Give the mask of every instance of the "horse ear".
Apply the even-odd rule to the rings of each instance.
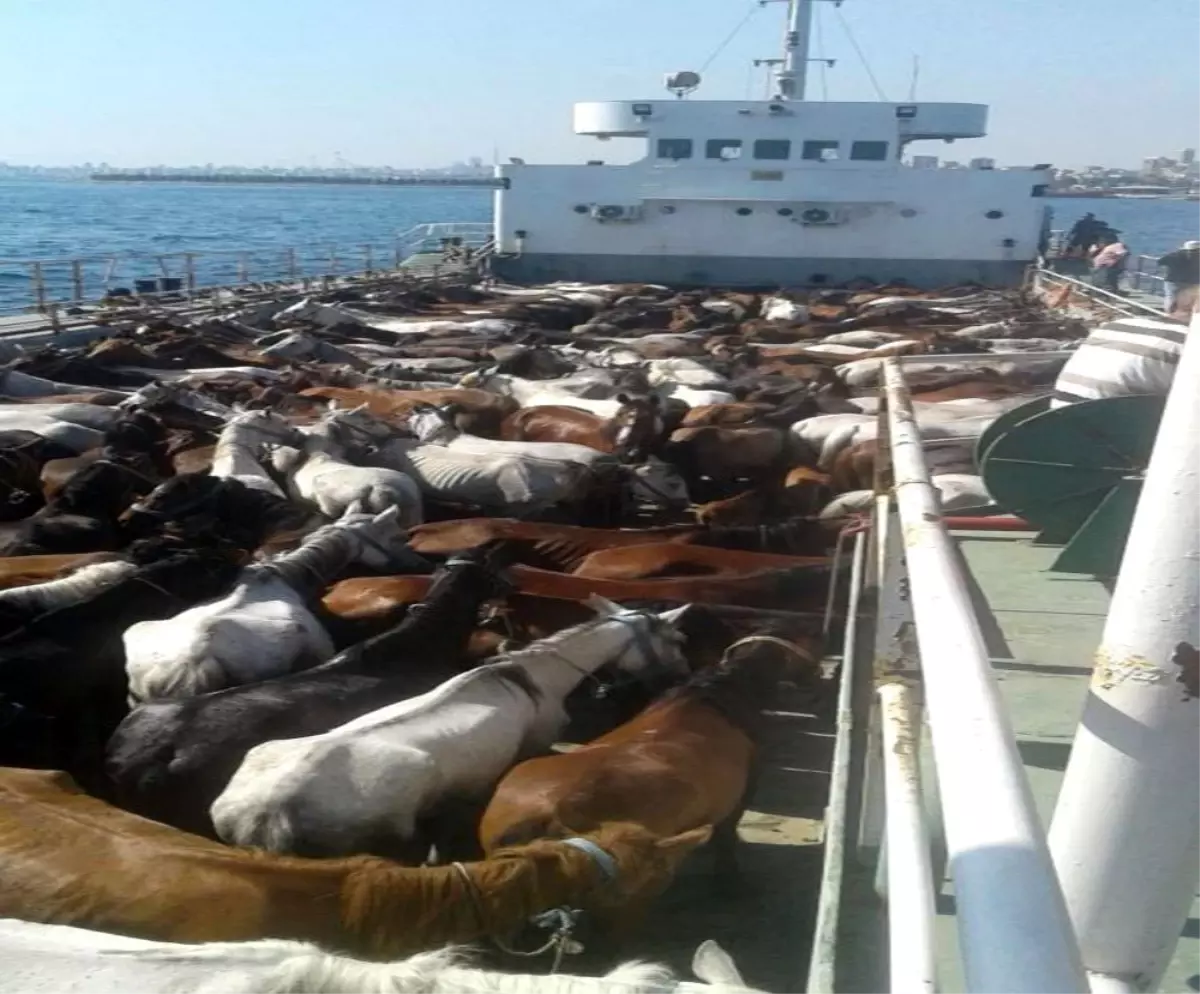
[[[373,520],[373,524],[392,524],[399,518],[400,509],[398,505],[393,504],[375,516]]]
[[[652,393],[647,397],[647,401],[650,407],[655,408],[660,407],[662,403],[662,398],[656,393]]]
[[[585,604],[594,610],[600,615],[609,617],[623,613],[624,609],[619,605],[608,599],[594,593],[585,600]]]
[[[631,404],[631,397],[626,392],[622,392],[617,394],[615,398],[619,403],[624,404]]]
[[[677,626],[691,608],[690,603],[683,606],[665,611],[658,614],[659,619],[664,622],[673,626]]]
[[[340,407],[339,402],[336,398],[330,398],[326,404],[326,411],[330,413],[338,411]]]
[[[745,987],[745,981],[729,953],[713,940],[707,939],[698,946],[692,961],[692,971],[698,979],[711,985],[725,985],[737,987]]]

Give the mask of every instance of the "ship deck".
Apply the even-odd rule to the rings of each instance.
[[[1034,546],[1032,533],[958,532],[956,538],[973,584],[973,599],[1038,810],[1045,825],[1049,824],[1089,685],[1093,657],[1101,637],[1110,599],[1108,584],[1091,577],[1047,572],[1059,549]],[[1200,896],[1196,898],[1161,990],[1169,992],[1200,991]],[[948,881],[939,895],[938,940],[943,954],[939,967],[942,990],[964,990],[957,952],[953,887]],[[1180,867],[1180,872],[1194,872],[1194,868]]]

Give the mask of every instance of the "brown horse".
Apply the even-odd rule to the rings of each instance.
[[[820,555],[833,545],[840,524],[812,519],[798,518],[768,526],[758,524],[748,527],[711,528],[700,525],[686,525],[639,529],[601,529],[499,518],[465,518],[419,525],[410,530],[410,546],[420,554],[444,555],[468,551],[494,540],[503,539],[516,543],[520,561],[545,568],[567,572],[577,567],[584,557],[601,549],[665,542],[754,551],[783,552],[793,555]]]
[[[500,436],[504,441],[563,442],[584,445],[599,451],[635,457],[649,451],[656,445],[664,430],[661,406],[658,396],[635,397],[622,393],[615,398],[623,405],[612,418],[604,418],[586,411],[566,406],[534,406],[516,411],[503,421]]]
[[[133,815],[85,794],[63,773],[0,769],[0,916],[178,942],[241,941],[269,937],[303,940],[358,956],[382,958],[513,931],[536,913],[558,906],[603,908],[647,902],[667,887],[683,857],[711,835],[707,827],[663,838],[632,824],[610,824],[586,838],[610,857],[615,874],[586,851],[555,841],[494,852],[488,861],[437,867],[408,868],[374,857],[306,859],[233,848]]]
[[[662,577],[704,576],[734,576],[765,570],[827,564],[830,560],[823,557],[798,557],[670,543],[659,543],[600,550],[590,554],[572,571],[573,575],[616,580],[638,580]]]
[[[670,834],[707,825],[717,826],[714,841],[719,875],[736,876],[736,829],[753,785],[757,734],[762,726],[761,712],[773,699],[779,678],[789,662],[798,675],[816,684],[819,651],[811,640],[803,647],[768,630],[731,644],[719,666],[700,673],[625,724],[589,744],[568,752],[532,759],[515,767],[500,781],[479,827],[484,852],[544,838],[560,838],[617,822],[633,822],[655,833]]]
[[[464,432],[497,439],[504,419],[519,408],[517,402],[511,398],[477,389],[454,388],[402,391],[355,389],[332,387],[313,387],[301,391],[301,395],[336,400],[344,406],[355,407],[365,404],[372,415],[386,419],[407,415],[416,407],[423,404],[443,405],[454,404],[458,409],[455,421],[458,428]]]

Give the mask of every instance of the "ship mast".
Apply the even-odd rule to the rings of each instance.
[[[805,96],[807,69],[809,58],[813,0],[788,0],[789,4],[787,25],[784,37],[783,58],[777,73],[778,93],[781,100],[803,100]]]

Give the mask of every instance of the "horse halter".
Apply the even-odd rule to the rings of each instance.
[[[775,636],[763,635],[750,635],[735,641],[726,648],[718,665],[723,665],[727,663],[732,652],[743,645],[758,643],[772,644],[784,650],[804,663],[809,665],[813,663],[813,658],[798,647],[784,639]]]

